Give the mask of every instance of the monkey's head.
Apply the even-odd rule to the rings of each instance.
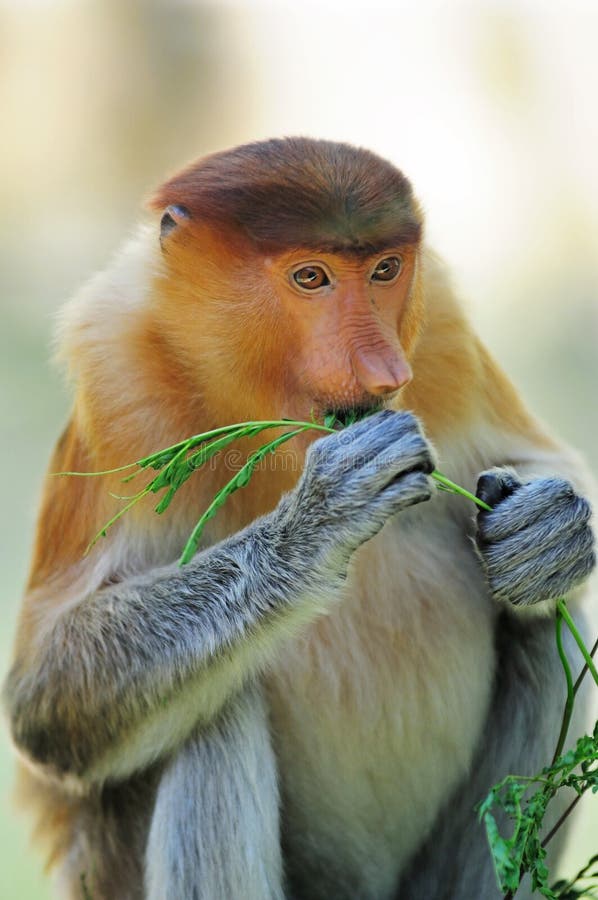
[[[393,397],[411,378],[410,361],[422,316],[418,269],[422,217],[407,179],[390,163],[365,150],[333,142],[296,138],[249,144],[199,160],[166,182],[151,199],[150,207],[160,213],[163,272],[158,278],[158,311],[163,332],[196,377],[203,393],[238,416],[300,416],[374,407]]]

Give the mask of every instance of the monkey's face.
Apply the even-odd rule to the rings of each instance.
[[[367,255],[353,251],[325,252],[303,247],[271,255],[264,254],[237,234],[184,222],[162,241],[166,271],[162,292],[161,325],[194,377],[203,395],[216,392],[218,408],[238,417],[322,417],[326,412],[371,409],[393,398],[413,377],[409,362],[421,317],[417,244],[392,244]]]
[[[201,381],[200,395],[233,417],[307,416],[311,413],[375,406],[395,395],[412,378],[409,361],[421,316],[422,301],[418,275],[418,253],[424,218],[407,179],[391,163],[363,149],[303,137],[246,144],[196,161],[161,185],[149,206],[161,215],[161,241],[167,273],[163,292],[169,297],[160,326],[174,336],[170,344],[184,355],[190,371]]]
[[[345,253],[325,253],[301,249],[263,260],[264,276],[270,288],[282,333],[286,335],[281,363],[286,392],[284,414],[303,417],[312,411],[319,416],[330,410],[371,409],[394,397],[411,379],[412,373],[408,358],[415,338],[411,324],[414,315],[417,254],[413,246],[392,246],[368,256]]]

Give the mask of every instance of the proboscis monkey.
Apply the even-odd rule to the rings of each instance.
[[[68,305],[61,321],[62,345],[74,385],[74,411],[50,463],[50,472],[109,470],[211,427],[247,420],[375,410],[374,414],[328,437],[291,443],[213,518],[200,551],[184,568],[175,562],[189,531],[218,488],[230,477],[230,456],[188,481],[165,516],[155,516],[151,502],[134,508],[85,556],[89,540],[119,506],[120,475],[46,480],[31,571],[5,694],[22,765],[22,791],[37,811],[40,831],[49,841],[64,897],[100,900],[490,900],[499,896],[475,805],[506,772],[532,773],[551,760],[562,714],[563,678],[554,645],[553,599],[567,593],[576,612],[594,556],[580,462],[537,423],[468,324],[440,264],[422,244],[423,217],[407,179],[391,164],[365,150],[326,141],[287,139],[251,144],[201,159],[165,183],[151,200],[152,217],[108,268]],[[435,491],[430,474],[435,465],[495,508],[477,515],[470,503]]]

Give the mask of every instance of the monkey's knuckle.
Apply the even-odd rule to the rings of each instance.
[[[586,527],[582,531],[577,546],[579,557],[588,559],[591,558],[595,551],[595,538],[592,530]]]
[[[577,497],[575,490],[572,484],[565,479],[557,477],[539,479],[529,482],[527,486],[529,489],[535,491],[538,495],[549,496],[555,500],[560,499],[571,502],[575,501]]]
[[[399,445],[404,453],[416,456],[423,455],[427,450],[427,443],[423,436],[419,432],[410,430],[399,439]]]
[[[410,431],[398,439],[395,452],[402,457],[409,466],[413,468],[417,468],[430,474],[435,467],[435,463],[433,450],[431,446],[424,436],[419,432]]]
[[[430,444],[424,438],[423,440],[419,455],[420,457],[420,467],[428,476],[437,468],[437,462],[434,450]]]
[[[401,410],[396,413],[397,420],[405,430],[411,430],[423,435],[423,430],[420,421],[411,410]]]
[[[383,409],[361,421],[366,422],[366,426],[372,426],[386,421],[387,422],[395,419],[397,415],[395,411],[388,409]],[[356,425],[360,424],[359,421]]]
[[[592,507],[589,501],[583,496],[575,494],[572,499],[572,503],[574,507],[575,519],[576,522],[585,523],[589,522],[592,516]]]
[[[422,500],[430,499],[434,491],[434,487],[426,472],[415,471],[410,474],[404,483],[405,489],[405,495],[410,494]],[[419,502],[417,500],[413,502]]]

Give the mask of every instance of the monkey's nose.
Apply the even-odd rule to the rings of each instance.
[[[373,396],[383,396],[395,392],[408,383],[412,377],[412,370],[406,359],[399,353],[383,355],[361,350],[355,353],[353,357],[353,367],[360,386]]]

